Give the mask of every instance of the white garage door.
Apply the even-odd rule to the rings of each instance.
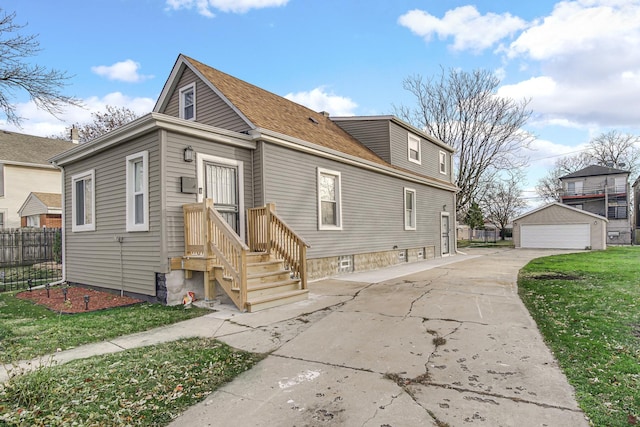
[[[566,249],[584,249],[591,245],[590,232],[590,224],[540,225],[521,225],[521,248],[543,248]]]

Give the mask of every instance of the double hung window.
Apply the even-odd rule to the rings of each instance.
[[[95,171],[91,170],[72,176],[72,232],[87,231],[95,231]]]
[[[180,111],[180,117],[187,120],[195,120],[196,111],[195,110],[196,93],[195,92],[195,83],[193,83],[180,89],[179,93],[180,99],[179,97],[180,105],[179,104]]]
[[[407,188],[404,188],[404,210],[405,214],[404,225],[405,230],[416,230],[416,190]]]
[[[319,229],[342,229],[341,206],[341,176],[339,172],[318,168],[318,219]]]
[[[148,151],[138,153],[127,156],[126,161],[126,227],[127,231],[148,231],[149,227],[149,214],[148,209],[149,205],[148,196]]]

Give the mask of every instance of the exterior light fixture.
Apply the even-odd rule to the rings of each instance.
[[[33,281],[32,279],[28,279],[28,288],[30,292],[32,291]]]
[[[50,283],[46,283],[45,286],[47,294],[47,298],[50,298]]]
[[[195,153],[192,147],[190,146],[189,146],[184,149],[184,161],[187,162],[193,162],[195,157]]]
[[[66,303],[67,299],[68,287],[67,289],[66,287],[62,289],[63,297],[64,295],[64,300]]]
[[[90,298],[90,296],[88,295],[84,295],[84,296],[85,310],[88,310],[88,306]]]

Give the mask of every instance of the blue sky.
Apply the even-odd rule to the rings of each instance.
[[[401,88],[403,79],[415,73],[427,77],[440,73],[440,67],[454,67],[469,71],[478,68],[493,70],[503,81],[498,93],[515,98],[530,98],[534,114],[526,129],[537,136],[530,153],[531,162],[526,187],[529,191],[559,156],[581,150],[591,137],[611,129],[638,134],[640,125],[640,0],[507,1],[409,0],[78,0],[4,0],[3,12],[16,12],[15,23],[26,24],[23,34],[37,34],[42,50],[31,62],[66,71],[72,76],[64,93],[80,98],[87,108],[70,108],[58,119],[36,109],[22,93],[17,98],[19,114],[25,119],[21,129],[8,125],[0,115],[0,128],[46,136],[60,133],[71,123],[89,121],[91,112],[104,110],[105,105],[125,105],[140,114],[150,112],[179,53],[183,53],[244,80],[318,110],[327,110],[333,115],[392,114],[394,105],[412,105],[414,99]]]

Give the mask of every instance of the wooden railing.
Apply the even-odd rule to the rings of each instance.
[[[275,204],[270,203],[264,207],[248,209],[248,237],[249,249],[252,251],[262,251],[274,254],[276,258],[282,259],[289,268],[295,277],[300,278],[302,290],[307,288],[306,271],[306,248],[311,246],[304,239],[296,234],[275,212]]]
[[[223,276],[231,281],[231,289],[240,292],[240,305],[243,307],[247,300],[247,290],[246,269],[248,246],[242,242],[237,234],[213,207],[212,199],[207,199],[201,203],[183,205],[185,232],[185,256],[209,258],[214,258],[216,263],[223,268]]]

